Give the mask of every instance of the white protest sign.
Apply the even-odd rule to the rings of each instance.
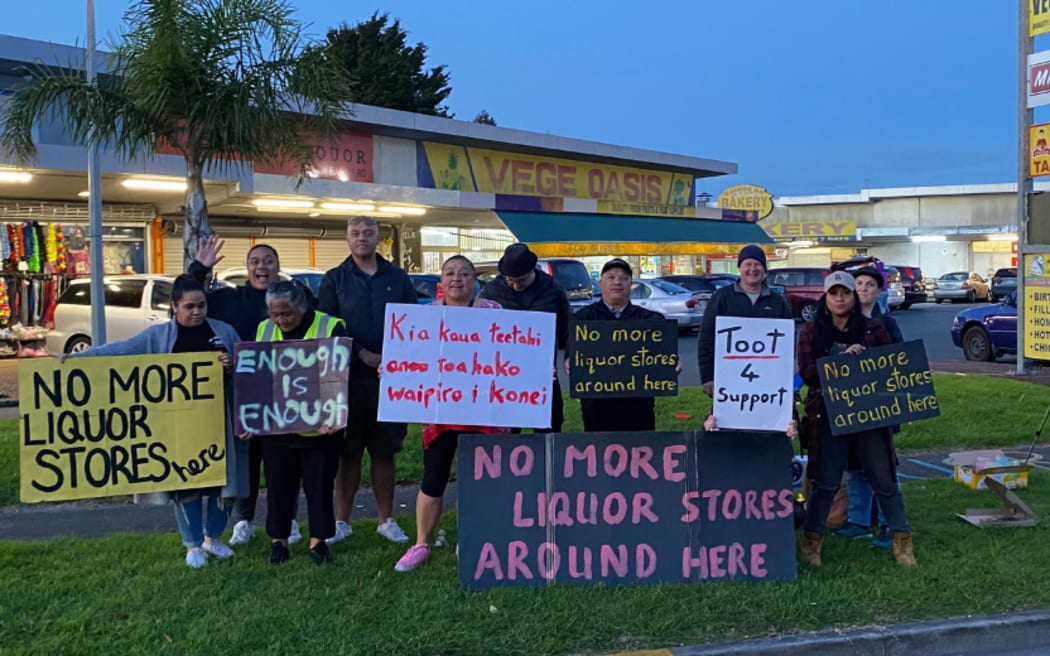
[[[720,316],[716,318],[714,377],[714,414],[719,428],[723,428],[785,431],[792,417],[793,401],[795,327],[793,320]]]
[[[551,422],[553,367],[556,343],[555,315],[551,313],[425,305],[387,304],[382,357],[380,399],[378,417],[381,421],[503,427],[548,427]]]

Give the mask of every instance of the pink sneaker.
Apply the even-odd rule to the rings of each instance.
[[[418,544],[411,547],[399,560],[395,566],[395,571],[400,572],[407,572],[414,569],[428,560],[430,555],[430,547],[425,544]]]

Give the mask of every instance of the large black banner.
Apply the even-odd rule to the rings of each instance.
[[[637,397],[670,396],[678,394],[678,333],[677,322],[670,320],[594,321],[574,320],[570,327],[566,352],[570,367],[570,396],[574,398]]]
[[[470,435],[461,437],[458,454],[459,539],[459,576],[464,589],[483,589],[501,586],[539,586],[554,583],[646,584],[727,580],[792,580],[796,574],[790,443],[782,433],[719,431],[670,433],[604,433],[529,435]]]
[[[859,354],[844,354],[818,359],[817,365],[830,427],[833,435],[843,435],[870,429],[897,425],[921,419],[939,416],[939,407],[923,342],[919,339],[906,342],[868,349]]]

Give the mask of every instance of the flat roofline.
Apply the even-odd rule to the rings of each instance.
[[[862,189],[856,194],[819,195],[805,196],[786,196],[776,199],[776,205],[783,206],[866,203],[883,199],[946,196],[1017,194],[1017,183],[987,183],[983,184],[925,186]],[[1036,181],[1034,185],[1034,191],[1050,191],[1050,182]]]
[[[511,148],[515,151],[632,166],[648,166],[690,174],[699,178],[735,174],[739,171],[736,163],[623,146],[496,126],[483,125],[465,121],[353,103],[351,125],[366,129],[374,134],[416,140],[427,140],[501,149]],[[0,73],[21,73],[21,68],[34,63],[65,68],[83,68],[84,48],[0,34]],[[100,73],[108,70],[107,55],[100,51],[98,66]]]

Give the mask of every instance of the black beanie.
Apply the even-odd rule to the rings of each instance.
[[[767,262],[765,252],[758,246],[753,244],[744,247],[738,255],[737,263],[739,267],[745,259],[753,259],[760,262],[763,268],[767,268]]]

